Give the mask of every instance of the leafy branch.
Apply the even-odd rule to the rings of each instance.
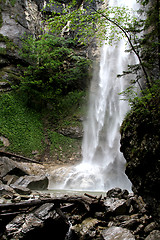
[[[95,12],[99,14],[108,21],[115,25],[116,26],[123,32],[129,43],[131,47],[131,48],[137,57],[139,61],[141,68],[145,76],[147,85],[149,89],[151,87],[150,83],[150,79],[148,74],[144,66],[141,58],[138,52],[135,48],[134,45],[133,45],[130,37],[124,28],[116,21],[110,18],[101,12],[96,10],[95,8],[92,8]],[[140,82],[138,81],[139,86],[142,91],[142,88]]]

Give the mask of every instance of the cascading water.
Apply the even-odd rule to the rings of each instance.
[[[124,77],[119,79],[117,76],[127,69],[127,66],[135,61],[133,54],[125,52],[126,41],[123,38],[114,45],[110,46],[104,43],[101,51],[101,55],[98,80],[94,77],[91,85],[88,116],[86,121],[84,124],[84,136],[82,146],[82,154],[83,158],[82,163],[76,166],[68,168],[62,168],[56,173],[62,176],[62,182],[57,184],[50,184],[50,188],[72,189],[77,190],[102,191],[106,191],[112,188],[117,187],[131,191],[131,184],[125,173],[125,160],[120,150],[120,126],[125,115],[128,110],[128,104],[120,99],[119,93],[125,90],[128,81]],[[109,5],[112,6],[127,6],[134,9],[136,5],[136,0],[131,0],[126,2],[126,0],[110,0]]]

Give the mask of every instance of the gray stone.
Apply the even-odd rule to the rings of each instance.
[[[27,195],[31,194],[31,190],[25,187],[20,186],[16,186],[12,184],[13,185],[10,185],[18,194],[23,195]]]
[[[99,221],[96,219],[92,218],[88,218],[86,219],[82,222],[83,223],[77,224],[71,227],[71,229],[79,238],[77,239],[91,239],[96,236],[96,226],[98,225]]]
[[[122,198],[127,199],[129,195],[129,192],[127,190],[123,190],[119,188],[115,188],[110,190],[107,192],[107,197],[112,198],[117,198],[121,199]]]
[[[153,231],[157,226],[158,225],[154,222],[151,222],[151,223],[147,225],[144,229],[145,232],[147,233]]]
[[[44,204],[40,207],[34,212],[35,216],[41,219],[41,220],[45,220],[51,217],[53,218],[53,214],[52,212],[49,212],[53,209],[54,203],[47,203],[45,204]],[[59,215],[55,215],[54,213],[54,216],[58,217],[57,216]]]
[[[139,220],[137,219],[133,219],[135,218],[131,219],[127,221],[122,222],[120,225],[122,227],[132,230],[136,229],[139,224]]]
[[[5,175],[7,176],[3,177],[3,181],[6,182],[7,185],[14,184],[14,183],[19,177],[15,175]]]
[[[4,184],[1,184],[0,187],[0,196],[6,195],[7,194],[11,195],[15,194],[15,191],[13,190],[14,189],[9,186]]]
[[[16,187],[16,185],[26,187],[24,188],[28,188],[32,190],[43,190],[47,189],[48,185],[48,181],[49,182],[47,177],[45,176],[36,176],[33,175],[29,176],[24,176],[19,178],[14,184]]]
[[[109,213],[113,213],[117,215],[121,215],[129,213],[128,212],[128,208],[127,203],[125,199],[110,198],[106,198],[105,202],[104,200],[104,204],[106,207],[106,211]]]
[[[16,162],[6,157],[0,157],[0,177],[2,177],[2,178],[8,174],[11,173],[9,174],[19,175],[17,176],[22,176],[26,174],[28,174],[23,170],[25,169],[20,168]]]
[[[114,239],[123,240],[135,240],[135,238],[129,230],[124,228],[119,227],[115,227],[113,226],[109,228],[105,230],[104,229],[101,233],[102,237],[103,240],[116,240]]]
[[[32,214],[24,215],[26,214],[19,215],[12,220],[7,226],[6,224],[6,232],[8,237],[12,237],[14,239],[19,239],[23,237],[26,233],[31,231],[36,228],[44,226],[43,225],[43,221],[35,216],[35,215],[31,213]]]
[[[15,217],[10,223],[6,225],[6,231],[7,239],[37,239],[48,239],[48,235],[50,237],[53,232],[56,236],[60,235],[59,236],[63,235],[63,238],[59,238],[63,240],[65,235],[68,230],[68,226],[64,220],[59,218],[61,217],[56,213],[56,211],[52,209],[54,205],[53,203],[46,203],[33,212],[29,214],[22,214]]]
[[[58,132],[63,135],[69,137],[73,138],[78,139],[83,137],[83,132],[81,128],[77,126],[75,127],[69,127],[60,129]]]
[[[155,230],[151,232],[145,239],[146,240],[160,240],[160,231],[159,230]]]

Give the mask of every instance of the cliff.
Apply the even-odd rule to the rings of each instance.
[[[142,196],[148,204],[151,211],[157,219],[160,219],[160,191],[159,193],[160,185],[160,159],[159,161],[160,153],[159,151],[160,147],[160,121],[159,123],[160,115],[160,107],[159,98],[157,95],[153,100],[148,102],[146,107],[136,106],[126,117],[121,127],[121,149],[127,162],[126,169],[126,173],[131,181],[133,185],[133,189],[134,193]]]
[[[21,38],[24,34],[24,33],[28,34],[32,34],[36,35],[40,33],[40,31],[42,24],[42,15],[40,9],[44,3],[44,1],[33,1],[17,0],[7,1],[1,0],[0,3],[0,73],[0,85],[3,91],[8,90],[11,83],[15,82],[17,83],[19,76],[19,72],[17,68],[17,63],[26,64],[18,55],[17,51],[21,44]]]

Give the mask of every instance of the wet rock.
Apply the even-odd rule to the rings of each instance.
[[[120,225],[122,227],[132,230],[136,229],[139,224],[139,220],[137,219],[133,219],[135,218],[131,219],[127,221],[122,222]]]
[[[12,174],[14,174],[18,176],[23,176],[27,174],[23,168],[20,168],[16,162],[12,160],[7,157],[0,157],[0,167],[1,165],[0,172],[0,177],[2,177],[2,178],[8,174],[14,175]]]
[[[83,136],[83,133],[82,128],[81,128],[77,126],[75,127],[73,127],[63,128],[58,131],[59,133],[65,136],[78,139],[80,138],[80,140]]]
[[[154,222],[152,222],[146,226],[144,230],[144,232],[147,232],[145,233],[153,231],[157,226],[158,225]]]
[[[43,221],[39,219],[35,216],[32,214],[27,215],[23,214],[16,217],[16,218],[12,220],[13,221],[6,226],[7,237],[15,239],[19,239],[23,237],[24,237],[25,234],[35,229],[36,228],[41,228],[43,225]]]
[[[28,214],[22,214],[16,217],[8,224],[7,223],[6,229],[7,239],[42,239],[44,240],[47,236],[47,239],[53,239],[53,233],[57,238],[58,239],[64,239],[65,236],[68,230],[68,226],[64,220],[57,214],[55,210],[52,210],[52,209],[54,205],[53,203],[46,203],[40,207],[32,213]]]
[[[13,189],[13,188],[10,187],[10,186],[3,184],[1,184],[0,187],[0,197],[4,195],[10,195],[11,196],[16,193]]]
[[[19,177],[15,175],[5,175],[7,176],[3,177],[3,181],[8,185],[13,184]]]
[[[128,229],[119,227],[113,227],[115,226],[111,227],[107,229],[102,231],[101,236],[102,234],[102,239],[105,240],[116,240],[114,239],[123,240],[135,240],[135,238],[132,234]]]
[[[96,231],[97,226],[99,222],[97,219],[92,218],[88,218],[84,220],[81,224],[77,224],[71,227],[72,231],[78,236],[78,239],[83,240],[87,239],[91,239],[95,237],[97,232]]]
[[[112,198],[127,199],[129,195],[129,192],[127,190],[123,190],[119,188],[115,188],[110,190],[107,192],[107,197]]]
[[[159,230],[155,230],[151,232],[145,239],[146,240],[160,240],[160,231]]]
[[[151,100],[149,108],[149,114],[144,118],[143,114],[139,114],[135,109],[128,114],[122,124],[121,129],[121,150],[127,162],[126,169],[126,173],[133,185],[133,190],[135,194],[142,196],[155,219],[160,222],[160,213],[159,209],[160,203],[160,194],[158,190],[160,187],[160,160],[159,156],[160,142],[160,129],[159,112],[154,111],[153,107],[154,105]],[[153,111],[154,113],[154,119],[153,116]]]
[[[129,211],[131,212],[129,213],[135,213],[140,212],[144,214],[147,212],[146,208],[146,204],[143,200],[141,196],[136,196],[136,195],[132,197],[131,196],[128,200],[128,204],[130,202],[131,207]]]
[[[16,192],[17,193],[21,195],[27,195],[31,194],[31,190],[27,188],[22,186],[10,185]]]
[[[107,213],[111,213],[117,215],[123,215],[127,214],[129,209],[127,205],[127,201],[124,199],[110,198],[106,198],[106,201],[105,199],[104,204],[106,208]]]
[[[48,181],[49,182],[47,177],[45,176],[37,176],[31,175],[33,176],[24,176],[19,178],[14,184],[16,187],[16,185],[26,187],[24,188],[28,188],[32,190],[43,190],[47,189],[48,185]]]
[[[54,204],[52,203],[48,203],[44,204],[35,211],[34,214],[39,218],[43,220],[45,220],[50,217],[53,217],[53,212],[49,212],[53,209]]]

